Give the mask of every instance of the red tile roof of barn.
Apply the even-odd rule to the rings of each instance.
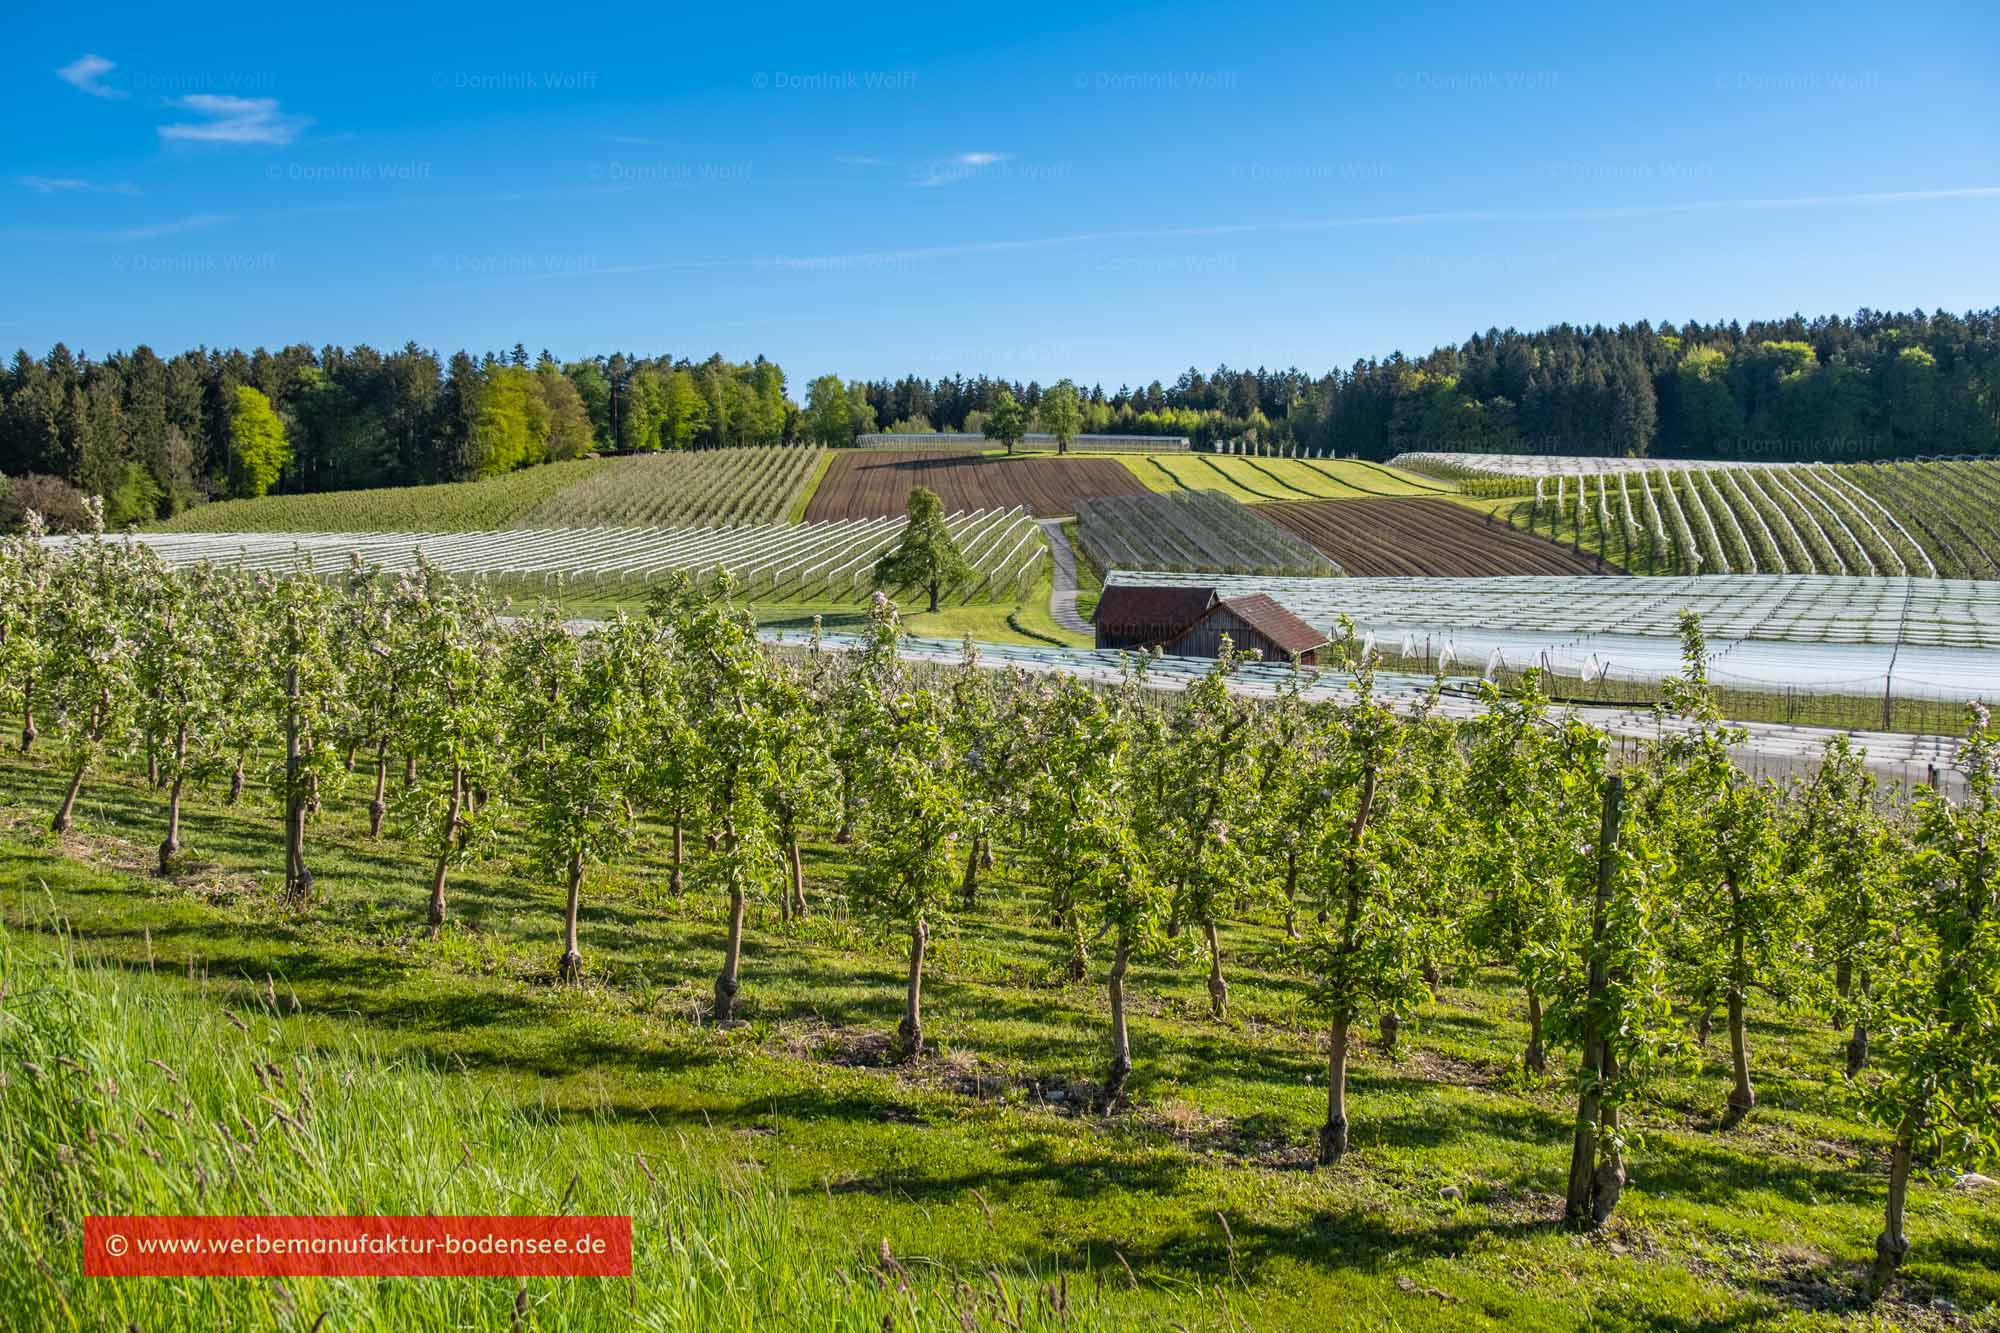
[[[1281,650],[1293,656],[1322,647],[1330,641],[1330,636],[1317,630],[1287,610],[1266,594],[1253,595],[1224,599],[1220,604],[1262,634]]]
[[[1114,585],[1103,590],[1093,618],[1096,627],[1112,633],[1151,632],[1164,639],[1174,637],[1200,620],[1216,598],[1212,587]]]

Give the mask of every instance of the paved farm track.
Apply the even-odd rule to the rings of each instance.
[[[1614,567],[1450,501],[1416,498],[1259,504],[1256,513],[1303,538],[1351,575],[1467,577],[1519,574],[1577,574],[1621,572]]]
[[[1143,494],[1146,488],[1123,462],[1113,458],[973,457],[947,452],[895,453],[857,449],[836,454],[807,507],[804,518],[810,522],[904,515],[910,490],[921,484],[939,494],[947,511],[1024,506],[1039,518],[1074,514],[1079,500],[1093,496]]]

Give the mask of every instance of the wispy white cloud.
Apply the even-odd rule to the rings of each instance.
[[[68,177],[55,178],[30,175],[17,178],[22,187],[41,193],[103,193],[137,197],[142,193],[136,186],[126,182],[95,182],[80,178]]]
[[[841,154],[835,156],[833,160],[840,165],[874,168],[887,167],[893,165],[891,161],[881,157],[869,155]]]
[[[570,277],[689,270],[740,269],[824,270],[906,264],[976,255],[1027,251],[1109,242],[1198,239],[1241,235],[1462,224],[1595,223],[1718,212],[1770,211],[1902,205],[1919,203],[2000,201],[2000,184],[1919,190],[1707,200],[1632,206],[1543,210],[1451,210],[1389,214],[1368,214],[1152,228],[1107,229],[1012,239],[941,244],[934,246],[825,255],[703,259],[627,263],[593,268],[563,275]]]
[[[79,90],[92,96],[108,99],[123,99],[129,94],[101,83],[101,77],[117,67],[115,62],[94,54],[86,53],[70,64],[55,71],[57,76]]]
[[[960,153],[942,161],[930,164],[911,182],[918,187],[934,187],[967,179],[998,163],[1008,160],[1011,154],[982,151]]]
[[[231,221],[230,216],[218,214],[198,214],[165,222],[134,227],[106,233],[106,239],[123,242],[141,241],[210,228]]]
[[[165,140],[218,143],[282,145],[292,142],[302,130],[313,122],[307,117],[283,114],[275,98],[243,98],[229,95],[195,94],[177,98],[173,104],[206,118],[198,122],[158,126],[159,135]]]

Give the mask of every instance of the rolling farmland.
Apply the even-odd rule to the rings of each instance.
[[[1361,460],[1260,457],[1237,455],[1194,454],[1182,457],[1131,458],[1126,461],[1149,489],[1163,493],[1204,490],[1222,493],[1245,504],[1295,500],[1398,497],[1453,494],[1455,485]]]
[[[322,573],[339,572],[354,558],[390,573],[408,572],[422,559],[445,572],[533,593],[562,579],[603,596],[637,595],[670,571],[701,575],[727,569],[746,594],[765,600],[865,601],[873,565],[901,534],[904,519],[880,519],[712,528],[560,528],[448,533],[145,534],[137,538],[173,567],[207,564],[278,572],[310,566]],[[1012,595],[1034,575],[1047,548],[1039,528],[1023,509],[958,512],[948,519],[951,532],[977,574],[959,598]],[[56,547],[71,539],[51,538]]]
[[[905,512],[910,491],[921,484],[939,494],[947,510],[1024,507],[1039,518],[1075,514],[1079,500],[1094,496],[1140,494],[1146,489],[1121,460],[1108,458],[988,457],[933,451],[906,453],[882,450],[836,452],[804,513],[808,522],[899,516]]]
[[[1531,495],[1502,506],[1510,522],[1600,552],[1638,574],[1799,573],[1992,579],[2000,573],[2000,464],[1940,462],[1751,468],[1655,469],[1539,478]]]
[[[1078,513],[1081,542],[1099,568],[1123,567],[1200,572],[1333,574],[1339,569],[1311,545],[1270,522],[1255,511],[1220,493],[1195,491],[1172,494],[1090,498],[1081,502]]]
[[[547,464],[480,481],[350,491],[279,495],[202,504],[149,527],[148,531],[271,533],[321,532],[472,531],[506,527],[565,488],[582,483],[613,465],[605,460],[587,459]]]
[[[640,455],[616,459],[576,483],[554,493],[516,520],[512,526],[527,528],[619,526],[681,527],[780,523],[814,477],[824,451],[804,446],[727,449]]]
[[[1303,538],[1348,573],[1359,576],[1430,576],[1457,577],[1500,575],[1617,573],[1599,560],[1530,534],[1450,501],[1427,499],[1291,502],[1261,506],[1257,513]]]

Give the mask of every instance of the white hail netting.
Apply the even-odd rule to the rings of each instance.
[[[519,580],[576,578],[595,583],[644,580],[678,570],[693,573],[724,569],[747,583],[829,584],[863,577],[900,536],[906,519],[880,518],[821,523],[688,529],[658,528],[542,529],[441,533],[140,534],[128,538],[149,547],[171,567],[200,564],[275,571],[311,568],[322,575],[340,573],[353,557],[391,573],[415,569],[419,556],[446,573],[482,578]],[[955,542],[989,585],[1001,585],[1025,576],[1046,548],[1041,530],[1024,508],[956,512],[946,520]],[[57,547],[72,539],[50,538]]]
[[[1227,598],[1263,593],[1329,636],[1341,614],[1382,643],[1443,641],[1460,660],[1545,663],[1560,676],[1655,682],[1680,671],[1678,617],[1683,608],[1700,613],[1711,650],[1713,678],[1727,686],[1843,695],[1961,700],[2000,698],[2000,581],[1764,574],[1618,579],[1587,576],[1462,579],[1199,576]],[[1118,570],[1107,576],[1110,585],[1185,585],[1190,576]]]

